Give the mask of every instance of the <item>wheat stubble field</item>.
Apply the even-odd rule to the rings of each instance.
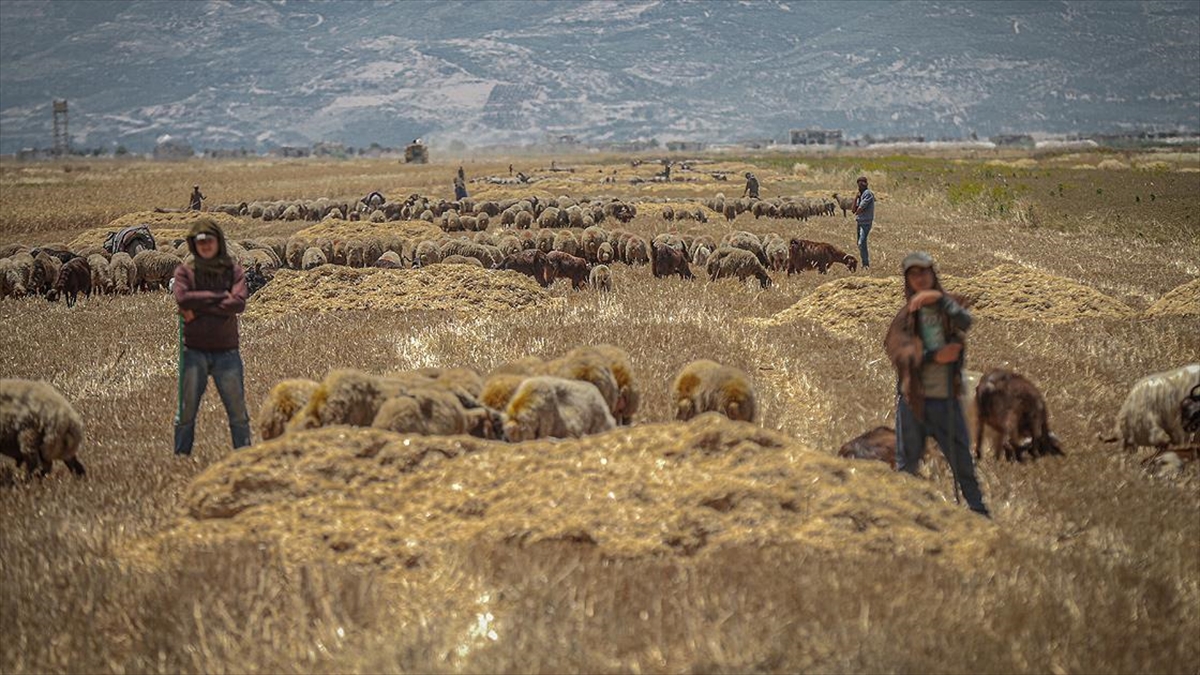
[[[580,344],[612,343],[629,351],[644,397],[633,427],[574,441],[509,445],[464,438],[410,438],[351,428],[312,430],[233,454],[221,406],[211,387],[201,408],[194,459],[171,456],[176,350],[173,304],[163,293],[91,298],[71,309],[37,298],[0,301],[0,375],[50,381],[84,417],[86,480],[73,480],[61,466],[46,480],[28,480],[6,459],[0,466],[0,670],[7,672],[1200,672],[1200,479],[1196,462],[1161,472],[1099,440],[1136,378],[1200,359],[1200,152],[1184,152],[813,156],[697,160],[671,184],[629,182],[659,169],[620,158],[557,158],[576,172],[549,174],[549,158],[514,158],[517,169],[546,180],[526,186],[469,185],[475,197],[610,195],[639,200],[741,195],[740,170],[755,170],[766,196],[847,194],[864,172],[879,196],[870,271],[774,276],[775,286],[653,278],[648,268],[614,265],[614,292],[574,291],[562,280],[517,311],[477,302],[463,289],[461,308],[357,309],[325,313],[284,303],[249,309],[241,328],[248,401],[253,412],[275,381],[349,367],[377,372],[427,366],[467,366],[483,372],[522,356],[554,357]],[[948,472],[932,450],[921,479],[897,476],[881,465],[837,459],[839,445],[876,424],[892,424],[894,377],[880,347],[886,322],[899,303],[899,260],[916,248],[932,252],[948,285],[984,296],[967,349],[970,369],[1014,368],[1040,385],[1067,456],[1011,465],[986,454],[978,470],[993,522],[955,506]],[[194,182],[215,202],[419,193],[449,198],[454,163],[409,168],[393,161],[259,162],[0,164],[0,244],[65,242],[129,213],[182,205]],[[684,363],[704,356],[744,369],[758,388],[761,413],[757,427],[706,418],[673,423],[667,387]],[[855,254],[853,218],[775,219],[668,223],[651,204],[625,228],[638,233],[723,234],[733,228],[827,241]],[[229,230],[233,238],[288,235],[313,224],[240,218]],[[507,175],[507,160],[465,163],[468,176]],[[709,168],[734,172],[728,182],[712,180]]]

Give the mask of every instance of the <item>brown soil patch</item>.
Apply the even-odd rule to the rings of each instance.
[[[125,227],[147,225],[159,243],[185,237],[193,222],[201,217],[208,217],[222,227],[226,234],[235,238],[240,227],[244,226],[246,221],[223,213],[194,212],[182,213],[158,213],[151,211],[144,211],[125,214],[111,221],[107,226],[87,230],[78,235],[68,244],[72,248],[102,245],[109,233]]]
[[[280,270],[269,284],[255,295],[246,312],[247,317],[273,316],[288,313],[351,310],[440,310],[477,313],[504,312],[552,303],[551,295],[528,277],[512,271],[493,271],[465,265],[437,265],[419,269],[359,269],[333,265],[325,265],[309,271]]]
[[[949,291],[965,295],[973,299],[972,312],[977,316],[1006,321],[1041,321],[1049,323],[1064,323],[1086,318],[1133,318],[1138,313],[1127,305],[1078,282],[1014,265],[1003,265],[973,277],[942,276],[943,285]],[[769,318],[756,320],[761,325],[782,325],[801,319],[811,320],[833,331],[845,333],[871,322],[887,322],[899,311],[902,295],[902,281],[899,276],[882,279],[852,276],[835,280],[822,285],[791,307]],[[1196,303],[1196,290],[1183,286],[1164,297],[1161,303],[1177,292],[1191,293],[1192,303]]]
[[[393,570],[436,573],[448,550],[479,540],[527,546],[549,541],[589,547],[611,558],[687,557],[712,547],[798,542],[815,551],[929,554],[971,566],[984,560],[1000,531],[979,517],[949,505],[929,484],[868,463],[853,464],[810,449],[780,434],[710,413],[688,423],[640,425],[577,440],[532,442],[514,445],[463,437],[413,437],[364,428],[334,427],[289,435],[230,455],[197,477],[182,496],[184,515],[170,530],[140,550],[154,558],[154,550],[179,551],[206,541],[250,540],[280,545],[285,558],[295,562],[332,560]]]
[[[297,232],[295,236],[312,240],[320,238],[328,238],[332,240],[346,240],[356,238],[397,236],[410,240],[433,239],[440,237],[444,232],[434,224],[421,220],[397,221],[374,223],[365,220],[351,221],[336,219],[328,219]]]
[[[1177,315],[1200,316],[1200,278],[1177,287],[1166,294],[1147,309],[1146,315],[1150,317],[1169,315]]]

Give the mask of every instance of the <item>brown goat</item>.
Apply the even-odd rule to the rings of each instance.
[[[853,273],[857,268],[857,259],[845,253],[828,243],[792,238],[789,244],[789,254],[787,271],[789,275],[811,269],[816,269],[820,274],[824,274],[834,263],[842,263]]]
[[[676,274],[685,279],[693,279],[694,277],[682,252],[668,245],[652,244],[652,269],[654,278],[659,278]]]
[[[548,287],[553,280],[553,272],[546,254],[538,249],[526,249],[514,254],[505,256],[498,266],[500,270],[513,270],[532,277],[543,287]]]
[[[563,278],[570,279],[574,290],[579,290],[586,287],[591,270],[591,265],[583,258],[572,255],[563,251],[556,250],[546,254],[554,279]]]
[[[842,446],[838,453],[839,457],[863,460],[873,460],[885,462],[891,467],[895,468],[896,446],[896,434],[894,428],[879,426],[853,439]]]
[[[1027,451],[1034,457],[1053,454],[1060,455],[1064,454],[1057,438],[1049,429],[1047,409],[1043,395],[1031,381],[1016,373],[1000,369],[993,369],[982,377],[976,389],[976,403],[978,411],[978,420],[975,455],[977,459],[981,456],[983,435],[985,426],[993,429],[1001,434],[995,452],[996,460],[1003,448],[1006,459],[1020,461],[1023,452]]]

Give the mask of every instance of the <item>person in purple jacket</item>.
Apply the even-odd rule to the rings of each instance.
[[[183,346],[180,363],[178,403],[175,425],[174,451],[176,455],[189,456],[193,447],[196,413],[211,375],[228,415],[234,449],[249,446],[251,442],[250,422],[244,394],[244,369],[239,350],[239,314],[244,311],[248,295],[243,268],[228,254],[225,235],[219,226],[210,218],[202,218],[193,223],[186,240],[193,257],[191,262],[179,265],[174,274],[173,292],[183,324],[182,333]]]

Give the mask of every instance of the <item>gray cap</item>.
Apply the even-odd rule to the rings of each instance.
[[[198,242],[200,241],[204,241],[211,238],[214,239],[216,238],[212,235],[204,232],[195,235],[194,240]]]
[[[918,251],[911,253],[903,259],[902,266],[904,274],[914,267],[932,268],[934,264],[932,257],[927,253]]]

